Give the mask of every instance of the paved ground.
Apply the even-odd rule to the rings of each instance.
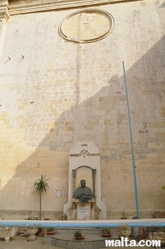
[[[9,241],[11,242],[5,242],[4,239],[0,239],[0,249],[61,249],[61,248],[48,244],[44,244],[44,237],[37,236],[37,239],[34,241],[27,241],[28,236],[21,234],[14,237]],[[112,232],[112,233],[114,237],[118,238],[117,233],[117,232],[114,228]],[[148,247],[144,246],[143,249],[149,249],[149,248],[153,249],[153,247]],[[117,248],[128,249],[128,247],[127,247],[119,247]],[[111,247],[111,249],[115,249],[118,247]],[[135,249],[139,249],[139,247],[132,247]],[[103,247],[105,248],[101,248],[99,249],[104,249],[108,247]],[[64,236],[66,237],[66,233]],[[95,236],[94,234],[93,236]],[[110,248],[109,246],[108,248]]]
[[[44,238],[42,237],[36,237],[38,238],[34,241],[31,241],[27,242],[26,237],[20,238],[16,237],[9,242],[4,242],[4,240],[0,240],[0,249],[61,249],[61,248],[53,246],[54,245],[44,244]],[[128,247],[127,247],[119,247],[117,248],[128,249]],[[150,247],[143,247],[143,249],[147,249]],[[111,249],[116,249],[116,247],[111,247]],[[132,247],[135,249],[140,249],[137,247]],[[99,248],[102,249],[106,249],[104,248]]]
[[[27,242],[26,238],[15,238],[13,239],[9,242],[4,242],[4,240],[0,240],[0,249],[60,249],[52,245],[45,244],[43,243],[44,239],[43,237],[36,237],[38,238],[35,241],[31,241]]]
[[[38,238],[34,241],[31,241],[27,242],[26,238],[15,238],[11,240],[9,241],[11,242],[4,242],[4,240],[0,240],[0,249],[61,249],[61,248],[53,246],[54,245],[44,244],[44,238],[42,237],[36,237]],[[104,249],[103,247],[102,249]]]

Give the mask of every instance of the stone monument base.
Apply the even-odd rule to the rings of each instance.
[[[89,229],[79,229],[77,230],[81,230],[82,233],[85,234],[85,238],[82,240],[75,240],[74,237],[74,232],[78,229],[57,229],[57,234],[53,235],[54,236],[45,235],[44,238],[44,244],[51,244],[55,246],[60,248],[71,249],[85,249],[83,248],[92,249],[96,249],[103,248],[105,245],[105,238],[101,237],[101,229],[99,228],[91,228]]]
[[[72,199],[72,203],[73,203],[72,207],[69,209],[68,210],[67,215],[67,219],[70,220],[89,220],[100,219],[101,214],[101,210],[98,209],[95,204],[95,199],[92,199],[87,202],[88,203],[83,204],[77,199]]]

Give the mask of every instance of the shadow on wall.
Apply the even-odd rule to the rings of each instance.
[[[159,7],[161,8],[165,8],[165,2]]]
[[[56,218],[63,209],[63,204],[67,202],[68,174],[69,149],[75,140],[94,140],[96,144],[100,147],[101,157],[102,194],[107,200],[107,210],[114,209],[117,203],[126,203],[122,206],[134,211],[135,208],[131,161],[131,152],[129,140],[129,132],[127,116],[127,110],[124,86],[123,77],[119,78],[117,73],[110,79],[107,86],[101,88],[101,90],[85,101],[63,112],[43,140],[39,143],[38,133],[42,127],[42,122],[36,131],[31,125],[31,130],[26,129],[24,136],[27,146],[38,146],[28,158],[20,163],[13,177],[1,191],[0,196],[2,218],[7,218],[10,213],[12,218],[18,217],[23,218],[27,215],[27,211],[20,211],[27,208],[29,215],[35,214],[34,210],[39,210],[39,197],[33,195],[32,185],[35,180],[40,177],[41,173],[48,176],[50,188],[48,189],[48,193],[43,196],[43,210],[48,210],[44,214],[43,218],[47,215],[52,218]],[[145,210],[150,209],[159,209],[163,208],[165,203],[157,193],[164,183],[164,170],[162,165],[165,161],[165,142],[164,144],[165,128],[163,125],[165,122],[165,76],[164,72],[165,64],[165,36],[127,71],[127,80],[129,92],[129,98],[133,131],[133,137],[135,149],[135,157],[137,165],[138,180],[139,184],[140,207]],[[62,199],[56,199],[56,190],[62,189]],[[123,182],[126,179],[128,187],[123,188]],[[26,122],[33,123],[33,118]],[[46,116],[42,121],[46,123]],[[155,183],[154,187],[152,184],[153,180]],[[146,194],[148,198],[145,203]],[[159,183],[155,180],[159,178]]]

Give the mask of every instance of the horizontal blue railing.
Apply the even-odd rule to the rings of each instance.
[[[61,221],[53,220],[55,221],[45,220],[0,220],[0,227],[2,226],[13,227],[17,226],[18,227],[47,227],[64,228],[68,228],[66,229],[73,228],[98,228],[107,227],[116,228],[122,224],[127,224],[131,227],[165,227],[165,218],[160,218],[162,219],[136,219],[130,220],[132,219],[122,220],[91,220],[81,221],[75,220],[77,221],[65,220]]]

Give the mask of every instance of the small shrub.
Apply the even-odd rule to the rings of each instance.
[[[103,234],[110,234],[111,233],[111,229],[109,228],[103,228],[102,231]]]
[[[82,233],[78,230],[74,232],[74,237],[77,238],[82,236]]]
[[[52,227],[48,228],[46,228],[46,231],[48,232],[52,232],[56,229]]]
[[[38,220],[38,217],[34,217],[30,216],[32,217],[25,218],[25,220]]]

